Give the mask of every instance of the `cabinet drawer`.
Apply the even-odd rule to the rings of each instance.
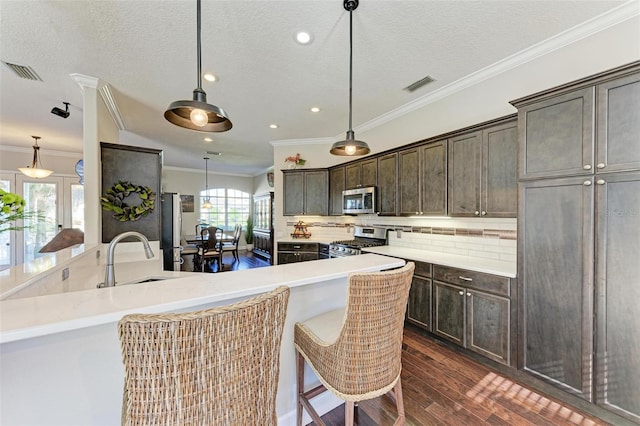
[[[415,265],[415,268],[414,275],[422,277],[430,278],[432,275],[431,269],[432,265],[433,264],[424,262],[414,261]],[[411,260],[405,260],[408,262]]]
[[[509,296],[510,292],[509,278],[462,269],[440,266],[435,264],[433,273],[434,279],[440,281],[470,288],[489,292],[500,295]]]
[[[319,254],[329,255],[329,244],[321,244],[323,243],[319,244]]]
[[[278,243],[278,251],[297,251],[314,252],[318,253],[318,243],[310,243]]]

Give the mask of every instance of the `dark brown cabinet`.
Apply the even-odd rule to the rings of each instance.
[[[342,215],[342,192],[346,189],[345,184],[345,167],[339,167],[329,170],[329,215]]]
[[[511,279],[504,277],[434,265],[433,270],[433,333],[500,363],[510,365],[512,361],[512,353],[516,351],[512,344],[511,308]]]
[[[328,215],[328,171],[323,169],[310,169],[308,170],[283,171],[283,179],[284,185],[283,198],[283,215]]]
[[[520,368],[564,390],[594,403],[634,422],[640,422],[640,363],[636,354],[640,345],[640,286],[637,281],[640,274],[640,173],[640,68],[640,61],[632,64],[513,102],[519,111],[520,157],[521,180],[519,185],[518,264],[520,303],[519,317],[520,337],[518,363]],[[548,118],[548,122],[540,122],[542,116]]]
[[[301,262],[315,260],[319,260],[319,247],[318,243],[301,243],[279,242],[278,245],[278,264],[283,264]]]
[[[451,216],[493,217],[515,217],[517,209],[517,125],[515,120],[480,130],[452,137],[449,141],[448,209]]]
[[[442,216],[446,215],[447,193],[447,166],[446,161],[447,155],[446,140],[431,143],[399,152],[398,156],[399,170],[399,182],[398,186],[399,196],[399,214],[411,216],[416,215],[437,215]]]
[[[398,175],[397,166],[398,153],[394,152],[377,158],[378,166],[378,194],[379,214],[393,216],[397,215],[397,179]]]
[[[274,195],[271,191],[270,193],[258,195],[254,196],[254,205],[253,209],[254,221],[254,226],[253,233],[254,237],[253,244],[254,244],[253,253],[257,254],[273,263],[274,241],[273,216],[274,202]]]
[[[346,166],[346,189],[350,189],[362,187],[377,186],[377,178],[378,166],[376,158],[369,159],[362,160]]]
[[[423,262],[415,262],[416,266],[412,282],[408,299],[407,312],[407,321],[428,331],[431,331],[432,327],[431,313],[432,309],[432,281],[431,264]]]

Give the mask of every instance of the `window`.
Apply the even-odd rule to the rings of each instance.
[[[249,217],[252,197],[251,194],[238,190],[223,188],[216,188],[200,192],[200,222],[228,230],[232,230],[236,224],[244,225]],[[207,198],[211,204],[211,208],[202,208],[203,204]]]

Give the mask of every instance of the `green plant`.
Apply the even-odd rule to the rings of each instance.
[[[25,226],[16,226],[14,221],[19,220],[37,221],[44,220],[44,216],[40,213],[35,211],[29,211],[25,210],[25,200],[19,195],[0,189],[0,232],[15,230],[20,230],[32,227],[35,223]]]
[[[253,244],[253,217],[250,215],[247,220],[246,224],[246,228],[244,236],[245,236],[245,240],[247,244]]]

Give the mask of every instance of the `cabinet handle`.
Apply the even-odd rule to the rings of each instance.
[[[584,165],[583,168],[585,170],[591,170],[592,166],[587,164],[588,165]]]
[[[601,169],[605,168],[605,164],[603,163],[598,163],[596,167],[599,169]]]
[[[592,182],[590,181],[584,181],[583,185],[586,186],[591,186],[592,184]]]
[[[295,249],[299,249],[302,247],[298,245],[299,246],[295,246],[294,244],[293,248]]]
[[[459,276],[459,279],[466,281],[469,281],[470,282],[474,280],[471,278],[466,277],[462,276]]]
[[[486,211],[482,211],[481,214],[483,216],[484,216],[488,213]]]
[[[601,179],[599,179],[595,182],[599,185],[603,185],[605,184],[605,180]]]
[[[477,217],[480,213],[480,212],[476,210],[474,213]]]
[[[459,292],[460,293],[458,294],[463,296],[464,295],[464,291],[460,290]]]

